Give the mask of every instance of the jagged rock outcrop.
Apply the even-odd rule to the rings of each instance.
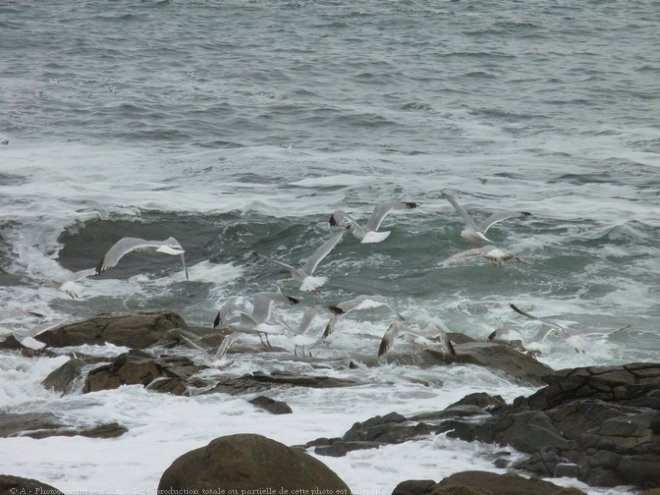
[[[591,485],[612,486],[629,484],[642,488],[660,487],[660,364],[637,363],[616,367],[589,367],[558,371],[550,379],[550,384],[529,397],[517,398],[513,405],[499,408],[483,421],[476,423],[455,419],[442,424],[440,429],[448,431],[448,436],[512,446],[531,455],[514,466],[542,476],[574,476]]]

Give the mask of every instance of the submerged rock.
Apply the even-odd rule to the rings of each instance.
[[[349,495],[350,491],[347,485],[331,470],[318,460],[302,451],[288,447],[278,442],[259,435],[249,434],[238,434],[215,439],[206,446],[189,452],[176,459],[162,475],[158,488],[159,492],[166,493],[170,490],[186,490],[201,493],[205,490],[223,490],[227,493],[233,490],[262,490],[264,494],[290,493],[309,494],[314,490],[319,490],[328,495]]]
[[[127,428],[115,422],[90,426],[82,426],[68,425],[61,421],[54,413],[25,413],[19,414],[7,413],[0,415],[0,437],[6,437],[25,436],[39,439],[54,436],[84,436],[96,438],[110,438],[119,436],[127,432]]]
[[[291,408],[285,402],[281,401],[277,401],[271,398],[263,396],[259,396],[249,401],[249,402],[259,408],[276,415],[283,414],[291,414],[292,412]]]

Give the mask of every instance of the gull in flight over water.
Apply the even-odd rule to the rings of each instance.
[[[378,243],[383,241],[390,235],[391,231],[377,231],[386,216],[394,210],[405,210],[419,207],[418,203],[410,202],[387,202],[376,205],[366,225],[362,226],[354,219],[341,210],[335,211],[331,216],[328,223],[332,226],[340,225],[343,220],[347,220],[352,226],[352,234],[363,243]]]
[[[327,324],[322,336],[323,340],[334,332],[337,319],[341,316],[352,311],[368,310],[372,310],[379,307],[386,307],[397,317],[403,320],[403,318],[387,299],[383,296],[379,295],[360,295],[352,299],[338,303],[336,307],[340,309],[341,313],[334,314]]]
[[[462,238],[474,242],[478,244],[484,242],[493,243],[493,241],[486,237],[486,232],[495,224],[507,219],[516,217],[523,218],[531,215],[531,212],[521,211],[506,211],[493,214],[485,220],[482,224],[478,226],[470,214],[458,204],[453,195],[447,191],[443,191],[442,196],[449,201],[462,218],[465,224],[465,227],[460,234]]]
[[[268,333],[282,333],[281,325],[288,329],[284,322],[272,316],[272,308],[274,301],[289,305],[298,304],[299,300],[279,292],[263,292],[252,295],[252,312],[232,301],[225,303],[221,308],[214,321],[214,329],[220,325],[225,325],[233,331],[224,338],[216,353],[216,358],[222,358],[227,352],[233,343],[237,341],[243,334],[257,334],[264,348],[272,348],[268,339]],[[227,324],[227,320],[235,313],[239,313],[240,321]]]
[[[97,265],[96,270],[97,275],[117,265],[121,258],[127,254],[133,252],[138,252],[148,254],[155,254],[160,253],[170,255],[180,255],[187,281],[189,278],[184,255],[185,251],[177,240],[171,236],[163,241],[153,240],[146,240],[138,238],[128,237],[124,237],[115,243],[107,252]]]
[[[234,314],[239,313],[244,313],[257,323],[264,323],[270,321],[272,317],[272,307],[274,302],[280,302],[288,305],[299,304],[299,299],[286,295],[280,292],[259,292],[252,295],[252,310],[248,311],[245,307],[240,305],[233,301],[229,301],[222,305],[216,316],[213,324],[214,328],[220,325],[226,324],[228,319]]]
[[[527,312],[523,311],[514,304],[510,303],[510,307],[516,312],[530,319],[538,321],[542,323],[541,327],[534,338],[529,343],[539,343],[543,341],[548,334],[554,331],[565,339],[565,340],[577,353],[585,353],[586,347],[586,343],[584,339],[577,335],[573,335],[564,327],[552,321],[536,317]]]
[[[77,299],[82,292],[82,287],[78,284],[76,282],[97,274],[97,268],[89,268],[74,272],[69,275],[62,280],[63,283],[59,286],[59,289],[68,294],[73,299]]]
[[[397,316],[392,322],[383,336],[378,349],[378,357],[382,356],[393,347],[395,339],[400,335],[405,337],[414,344],[424,346],[429,346],[434,344],[440,343],[443,354],[455,356],[456,352],[447,334],[434,323],[429,323],[423,331],[427,336],[412,332],[402,319]]]
[[[305,347],[312,347],[322,341],[323,337],[317,337],[309,335],[308,331],[314,319],[319,316],[326,314],[330,314],[331,318],[335,318],[344,312],[340,307],[329,305],[310,305],[305,310],[300,323],[297,329],[291,331],[290,339],[294,345],[294,355],[297,355],[298,348],[302,348],[302,356],[305,357]]]
[[[318,265],[334,248],[343,238],[344,232],[343,230],[328,238],[321,246],[319,246],[307,260],[303,267],[299,269],[253,250],[254,255],[277,264],[285,268],[291,275],[293,279],[301,283],[300,290],[305,291],[315,291],[326,283],[328,277],[315,277],[313,274]]]
[[[446,264],[452,263],[471,257],[481,257],[486,259],[496,266],[502,267],[504,262],[514,260],[526,264],[530,264],[529,262],[521,258],[515,253],[492,246],[483,246],[463,251],[462,251],[446,259],[443,263]]]

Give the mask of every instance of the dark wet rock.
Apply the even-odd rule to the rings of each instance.
[[[390,352],[378,359],[371,357],[363,360],[366,365],[373,365],[383,362],[399,364],[414,365],[422,367],[435,366],[442,366],[454,364],[467,364],[485,367],[497,372],[502,373],[509,378],[527,385],[541,386],[547,384],[547,378],[553,374],[554,370],[531,356],[503,343],[487,341],[477,341],[461,334],[453,333],[451,338],[455,345],[456,356],[452,356],[432,348],[425,349],[421,352],[407,353]]]
[[[20,352],[23,356],[28,357],[33,357],[46,355],[50,355],[49,351],[45,349],[35,349],[23,345],[14,335],[10,335],[6,337],[0,343],[0,350],[12,351],[16,351]]]
[[[474,490],[474,494],[485,495],[526,495],[530,494],[539,495],[585,495],[583,491],[573,488],[564,488],[547,481],[531,478],[525,478],[515,474],[500,474],[478,471],[467,471],[454,474],[440,481],[434,491],[434,495],[453,495],[461,493],[455,489],[459,487]]]
[[[408,480],[400,483],[394,488],[392,495],[424,495],[432,493],[437,484],[434,480]]]
[[[49,374],[41,383],[45,388],[66,394],[72,393],[82,388],[83,369],[85,365],[84,361],[75,358],[70,360]]]
[[[410,480],[402,482],[394,488],[393,495],[531,495],[586,495],[581,491],[575,488],[564,488],[549,482],[538,479],[526,478],[513,474],[501,474],[479,471],[467,471],[454,474],[437,483],[427,480]]]
[[[233,490],[270,490],[274,493],[284,489],[290,494],[296,489],[300,493],[311,493],[312,489],[322,490],[329,495],[349,495],[350,491],[346,484],[332,471],[318,460],[300,450],[288,447],[280,443],[259,435],[249,434],[238,434],[215,439],[206,446],[189,452],[176,459],[162,475],[158,488],[159,492],[165,493],[169,490],[194,490],[201,494],[204,490],[217,490],[219,486],[227,492]]]
[[[431,430],[426,423],[409,421],[398,413],[391,413],[384,416],[376,416],[365,421],[356,423],[340,438],[325,438],[317,439],[306,444],[305,448],[313,448],[316,454],[338,457],[354,450],[370,449],[389,444],[398,444],[422,436],[430,434]]]
[[[17,350],[19,351],[25,349],[21,342],[17,340],[13,334],[12,334],[5,337],[0,343],[0,350]]]
[[[0,495],[42,495],[46,494],[51,495],[64,495],[62,492],[52,486],[41,482],[37,480],[2,474],[0,477]]]
[[[50,413],[6,413],[0,415],[0,437],[6,437],[26,435],[33,432],[48,430],[54,430],[62,428],[65,426],[54,414]]]
[[[24,413],[22,414],[0,414],[0,437],[26,436],[38,439],[54,436],[74,436],[78,435],[97,438],[110,438],[119,436],[128,431],[125,427],[115,422],[88,427],[67,425],[62,422],[57,416],[51,413]]]
[[[124,346],[135,349],[143,349],[157,342],[172,328],[187,328],[186,322],[178,315],[168,311],[149,311],[147,312],[102,314],[90,319],[70,324],[66,324],[40,334],[37,339],[52,347],[77,346],[87,344],[94,344],[101,345],[107,342],[119,346]]]
[[[287,387],[298,386],[316,388],[329,388],[354,386],[359,384],[354,381],[322,376],[297,375],[281,372],[274,372],[270,374],[255,372],[256,373],[246,374],[239,377],[228,377],[220,378],[214,386],[204,393],[224,393],[232,395],[240,395],[250,393],[258,393],[267,391],[275,387]]]
[[[182,358],[176,358],[172,361],[157,359],[142,351],[131,351],[115,357],[110,363],[92,369],[87,376],[82,391],[86,393],[117,388],[123,385],[139,384],[156,391],[172,393],[180,395],[187,393],[187,378],[200,368],[193,365],[189,360]]]
[[[657,428],[659,410],[658,395],[660,391],[660,365],[642,363],[615,367],[590,367],[559,371],[549,378],[549,385],[530,396],[516,399],[513,405],[492,409],[492,415],[479,422],[467,421],[457,418],[441,423],[440,431],[448,431],[448,436],[512,446],[531,455],[514,466],[542,476],[563,476],[572,474],[589,485],[612,486],[628,484],[643,488],[660,487],[660,437]]]
[[[271,398],[264,396],[259,396],[249,401],[249,402],[259,408],[276,415],[283,414],[288,414],[293,413],[289,405],[282,401],[277,401]]]

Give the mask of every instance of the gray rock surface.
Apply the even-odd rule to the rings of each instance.
[[[199,494],[206,490],[246,490],[269,490],[274,494],[286,489],[289,493],[295,490],[322,490],[328,495],[349,495],[350,491],[346,484],[331,470],[315,458],[300,450],[288,447],[278,442],[259,435],[249,434],[238,434],[215,439],[206,446],[189,452],[176,459],[161,477],[158,490],[196,490]]]

